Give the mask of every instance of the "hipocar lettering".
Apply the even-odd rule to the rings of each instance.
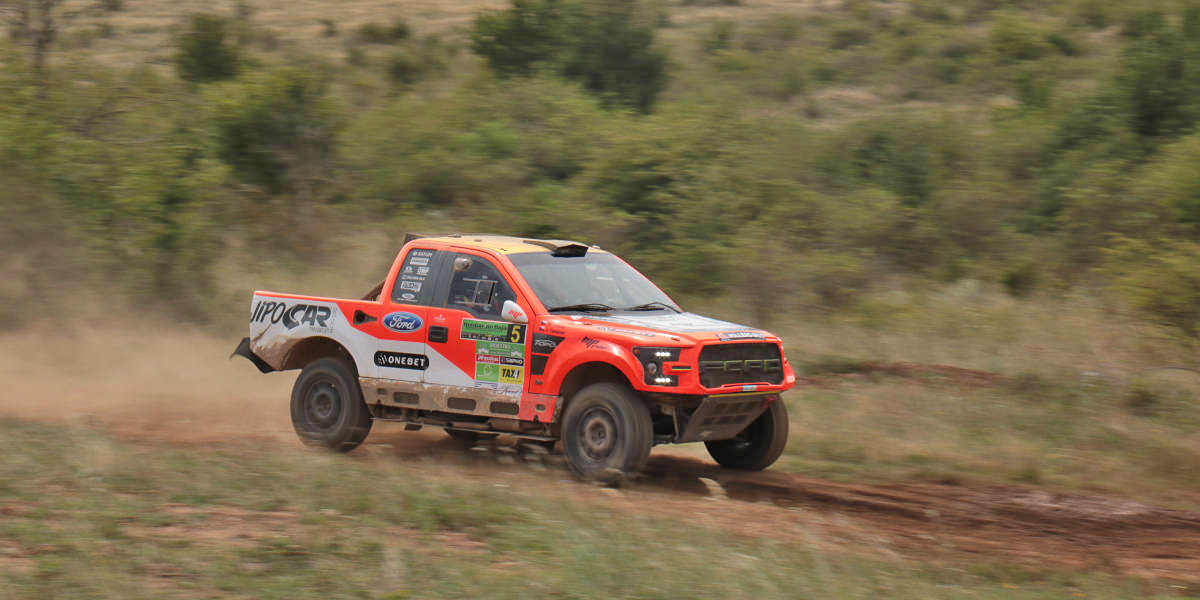
[[[325,306],[305,304],[299,304],[289,305],[285,302],[260,300],[252,311],[251,322],[268,322],[272,324],[281,323],[290,330],[302,325],[325,328],[329,327],[328,320],[332,315],[332,310]]]
[[[422,320],[415,314],[404,312],[394,312],[386,315],[382,320],[382,324],[388,329],[399,332],[411,332],[419,330],[423,325]]]

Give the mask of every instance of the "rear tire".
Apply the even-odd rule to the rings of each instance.
[[[323,447],[342,452],[353,450],[366,438],[372,423],[369,411],[362,398],[361,389],[351,367],[345,360],[338,358],[322,358],[309,364],[303,369],[294,386],[291,401],[291,413],[293,426],[301,441],[308,445]]]
[[[652,443],[653,429],[648,407],[628,386],[610,382],[602,382],[588,385],[575,394],[568,403],[563,420],[562,443],[569,467],[582,478],[607,484],[616,483],[641,469],[647,461]]]
[[[782,453],[786,445],[788,434],[788,417],[782,399],[777,399],[769,405],[768,409],[736,437],[731,439],[705,442],[708,452],[723,467],[747,470],[763,470],[776,461]]]

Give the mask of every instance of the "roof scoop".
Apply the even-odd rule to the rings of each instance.
[[[575,242],[570,242],[559,240],[550,241],[525,239],[523,243],[539,246],[550,250],[553,257],[580,257],[585,256],[588,250],[588,246]]]

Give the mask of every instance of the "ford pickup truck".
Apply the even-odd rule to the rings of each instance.
[[[711,456],[724,467],[761,471],[783,452],[788,432],[787,413],[779,395],[796,383],[779,337],[765,331],[686,312],[642,274],[612,253],[578,242],[464,234],[408,237],[386,278],[362,299],[337,299],[258,291],[251,301],[249,334],[234,351],[265,372],[300,369],[290,398],[294,431],[307,444],[349,452],[365,439],[374,421],[401,421],[409,430],[436,426],[467,445],[500,435],[513,435],[550,448],[560,441],[569,467],[582,478],[612,483],[642,469],[654,444],[704,441]]]

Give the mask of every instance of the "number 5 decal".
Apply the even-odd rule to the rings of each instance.
[[[510,331],[510,342],[515,343],[520,343],[523,339],[523,330],[521,325],[512,325]]]

